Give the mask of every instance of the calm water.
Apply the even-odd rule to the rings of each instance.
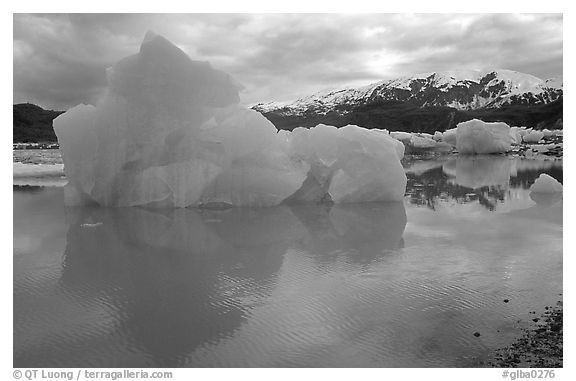
[[[562,162],[526,160],[496,157],[407,160],[408,188],[404,203],[361,204],[334,206],[280,207],[256,210],[240,209],[221,211],[78,208],[64,208],[62,187],[14,187],[14,367],[144,367],[206,367],[210,366],[235,367],[425,367],[478,366],[494,348],[511,343],[531,321],[530,311],[540,311],[562,298],[562,196],[533,197],[527,189],[542,171],[562,180]]]

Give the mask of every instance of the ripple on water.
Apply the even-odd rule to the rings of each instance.
[[[14,226],[24,237],[33,235],[38,241],[20,240],[15,248],[14,275],[14,365],[18,367],[160,366],[225,367],[273,366],[390,367],[419,367],[474,366],[491,349],[512,341],[520,319],[528,320],[528,312],[553,302],[562,289],[562,238],[561,199],[533,200],[526,189],[541,170],[553,173],[559,168],[513,163],[482,165],[445,162],[423,168],[409,176],[418,187],[409,188],[406,204],[385,205],[297,206],[249,210],[218,211],[79,208],[64,210],[61,190],[15,191]],[[497,186],[477,184],[481,176],[467,177],[458,169],[481,171],[484,167],[500,171],[497,177],[484,176]],[[480,186],[472,190],[463,185]]]

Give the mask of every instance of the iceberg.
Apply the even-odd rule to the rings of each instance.
[[[424,133],[423,132],[419,133],[414,134],[419,137],[431,139],[433,139],[433,137],[434,135],[428,133]]]
[[[530,191],[534,193],[551,193],[562,192],[563,188],[562,184],[552,177],[544,173],[539,176],[531,187],[530,186]]]
[[[415,148],[430,149],[436,147],[437,142],[431,138],[424,136],[419,136],[415,135],[411,137],[410,141],[410,145]]]
[[[518,127],[511,127],[510,131],[511,143],[513,145],[518,145],[522,143],[522,138],[521,129]]]
[[[412,138],[413,135],[412,134],[408,132],[398,131],[391,131],[390,134],[391,137],[399,141],[404,142],[409,142]]]
[[[523,136],[522,138],[525,143],[536,143],[540,141],[544,136],[544,133],[540,131],[531,131],[531,132]]]
[[[489,123],[476,119],[457,124],[456,139],[456,147],[460,154],[480,154],[501,153],[509,151],[511,147],[510,127],[506,123],[498,122]]]
[[[404,142],[407,146],[413,152],[423,152],[427,151],[440,152],[452,152],[453,146],[447,143],[435,140],[431,138],[414,135],[409,142]]]
[[[63,164],[27,164],[18,162],[13,164],[13,185],[22,186],[28,185],[33,186],[64,186],[67,182],[64,176]]]
[[[434,136],[433,134],[433,139],[437,141],[442,141],[443,137],[443,133],[439,131],[435,131]]]
[[[445,131],[442,135],[442,141],[452,146],[456,146],[457,139],[456,138],[457,129],[455,127],[454,129],[450,129]]]
[[[239,85],[226,73],[212,68],[209,63],[193,61],[181,50],[161,36],[148,32],[137,54],[123,59],[107,70],[107,89],[95,106],[79,104],[54,120],[54,128],[61,147],[65,174],[68,179],[66,203],[71,204],[95,203],[102,206],[201,207],[239,206],[254,207],[274,206],[289,201],[331,201],[335,202],[398,201],[402,199],[407,181],[400,162],[405,148],[387,134],[354,126],[337,129],[322,125],[293,132],[280,131],[260,113],[240,106]]]
[[[292,157],[307,163],[310,169],[301,188],[287,200],[291,202],[320,201],[346,202],[393,201],[402,200],[406,185],[406,177],[400,161],[404,154],[404,144],[377,130],[368,130],[354,125],[350,125],[340,128],[321,124],[311,129],[297,128],[287,135]]]
[[[532,132],[534,130],[531,128],[527,128],[522,126],[521,128],[520,126],[518,131],[522,137]]]

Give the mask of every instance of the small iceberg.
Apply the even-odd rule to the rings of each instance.
[[[460,154],[480,154],[503,153],[509,151],[511,148],[510,126],[505,123],[501,122],[488,123],[477,119],[469,120],[458,124],[456,134],[456,148]]]

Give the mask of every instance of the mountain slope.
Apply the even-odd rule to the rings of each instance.
[[[56,142],[57,138],[53,130],[52,120],[64,112],[62,111],[45,110],[38,106],[28,103],[13,105],[13,142]]]
[[[383,81],[359,88],[347,88],[342,90],[322,92],[290,102],[274,102],[257,104],[253,108],[263,114],[280,129],[291,129],[297,126],[312,126],[318,123],[341,125],[354,122],[362,126],[404,130],[427,129],[432,125],[441,130],[454,127],[454,122],[469,115],[480,116],[490,119],[492,115],[502,115],[512,120],[525,120],[517,115],[509,115],[498,110],[512,107],[515,114],[536,106],[541,107],[551,103],[561,101],[563,93],[562,80],[542,80],[531,75],[505,70],[485,72],[470,70],[446,72],[429,73]],[[536,125],[544,120],[533,115],[524,122]]]

